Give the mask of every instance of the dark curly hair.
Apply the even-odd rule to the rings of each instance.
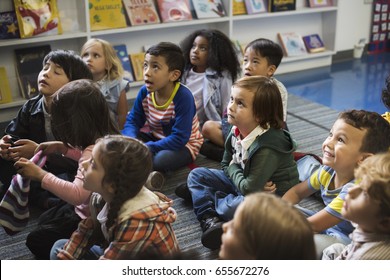
[[[196,37],[200,36],[205,38],[208,40],[209,48],[207,62],[208,63],[207,67],[212,69],[221,75],[222,71],[227,70],[230,74],[233,82],[236,80],[240,72],[240,64],[239,60],[237,56],[237,51],[234,45],[231,41],[225,34],[218,30],[212,29],[200,29],[202,30],[197,30],[190,34],[181,41],[180,46],[183,51],[185,62],[185,71],[190,70],[193,66],[190,61],[190,54],[193,43]]]
[[[124,202],[134,197],[139,193],[146,181],[150,172],[152,171],[152,156],[147,146],[137,139],[120,135],[107,135],[97,141],[100,156],[99,160],[103,167],[105,172],[102,182],[102,184],[110,184],[115,189],[113,198],[109,206],[108,219],[106,223],[108,229],[115,223],[118,213]]]
[[[385,88],[383,88],[381,96],[382,101],[385,106],[390,110],[390,74],[386,79],[385,84]]]

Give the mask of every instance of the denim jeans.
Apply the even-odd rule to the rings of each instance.
[[[239,195],[234,184],[225,174],[223,170],[211,169],[201,167],[193,170],[190,173],[187,180],[187,184],[192,196],[193,206],[195,214],[200,222],[204,216],[219,216],[217,213],[215,208],[216,194],[222,193],[227,194]]]
[[[154,154],[153,155],[153,170],[165,173],[167,172],[174,171],[189,164],[193,162],[191,154],[187,147],[184,147],[179,150],[162,150]],[[145,133],[141,132],[137,137],[144,142],[155,141],[160,140],[156,138],[149,133]]]
[[[100,256],[103,255],[104,251],[100,246],[94,245],[86,252],[82,258],[84,260],[95,260],[99,259]],[[64,245],[68,242],[68,239],[61,239],[57,241],[56,241],[53,246],[50,253],[50,260],[58,260],[58,259],[57,255],[59,251],[63,249]]]

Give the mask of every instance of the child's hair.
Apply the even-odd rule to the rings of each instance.
[[[369,157],[360,164],[355,171],[355,178],[360,181],[360,186],[367,191],[368,195],[373,199],[380,203],[380,212],[379,214],[383,217],[390,217],[390,152],[387,152],[374,155]]]
[[[114,80],[122,77],[124,72],[124,70],[120,60],[118,57],[116,52],[112,45],[112,44],[105,40],[96,38],[92,38],[87,41],[83,46],[81,50],[81,55],[82,57],[85,51],[85,50],[91,46],[96,44],[100,44],[103,50],[104,55],[106,61],[107,73],[109,80]]]
[[[240,229],[247,236],[241,240],[244,250],[256,259],[260,260],[265,259],[271,260],[314,259],[316,257],[313,232],[309,223],[305,217],[293,206],[275,195],[264,193],[254,193],[245,197],[244,204],[241,209]]]
[[[283,51],[281,47],[276,43],[271,40],[263,38],[259,38],[250,42],[245,48],[245,52],[250,48],[254,50],[256,53],[262,57],[266,58],[267,61],[269,65],[275,65],[276,69],[279,66],[283,57]]]
[[[237,56],[237,51],[234,45],[231,41],[225,34],[218,30],[212,29],[202,29],[195,31],[182,40],[180,44],[183,51],[185,63],[185,70],[192,68],[192,65],[190,59],[190,53],[193,46],[194,40],[199,36],[206,38],[209,46],[208,50],[207,67],[212,69],[221,75],[221,71],[227,70],[231,75],[233,83],[237,78],[240,71],[240,64],[239,60]]]
[[[68,50],[56,50],[48,53],[45,57],[43,61],[43,67],[50,61],[55,64],[59,65],[63,70],[70,81],[81,79],[93,79],[93,75],[87,65],[82,59],[81,57],[76,54],[72,51]]]
[[[254,93],[253,110],[255,117],[259,119],[259,125],[264,129],[268,128],[268,124],[271,128],[279,129],[283,127],[283,106],[281,97],[280,92],[277,85],[270,79],[266,77],[262,76],[244,76],[238,80],[233,84],[233,88],[242,88]]]
[[[68,83],[59,89],[52,102],[52,112],[51,125],[54,137],[59,141],[61,141],[67,146],[71,146],[84,149],[90,145],[94,144],[97,139],[108,134],[120,134],[116,124],[111,118],[109,109],[106,101],[99,89],[92,80],[77,80]]]
[[[373,153],[374,154],[388,151],[390,144],[390,125],[379,113],[362,110],[349,110],[340,113],[338,119],[342,119],[348,124],[358,129],[366,129],[367,131],[364,137],[361,147],[360,151],[363,152]]]
[[[119,135],[108,135],[96,141],[99,143],[100,153],[100,160],[105,172],[102,182],[113,186],[115,190],[113,199],[110,203],[108,218],[106,224],[108,229],[112,226],[116,219],[119,211],[125,201],[136,196],[144,185],[152,168],[152,156],[147,146],[137,139]]]
[[[173,43],[169,42],[161,42],[159,43],[154,45],[149,48],[146,52],[146,54],[149,54],[155,56],[160,56],[164,57],[169,70],[169,71],[178,70],[182,73],[183,73],[184,67],[184,57],[182,51],[179,46]],[[181,76],[181,74],[178,79],[179,81]]]
[[[386,84],[385,88],[383,88],[382,92],[382,96],[381,96],[383,104],[389,109],[390,109],[390,74],[386,79],[385,85]]]

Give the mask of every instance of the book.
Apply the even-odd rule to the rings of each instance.
[[[312,35],[303,36],[303,40],[307,49],[309,53],[315,53],[325,51],[325,47],[323,42],[318,34],[310,34]]]
[[[265,4],[264,0],[245,0],[246,9],[248,14],[253,14],[267,12],[267,8]]]
[[[130,58],[128,54],[126,45],[125,44],[121,44],[119,45],[114,45],[113,47],[116,51],[117,55],[120,60],[122,64],[123,70],[124,68],[124,73],[123,78],[129,81],[129,82],[133,82],[134,80],[133,70],[131,65]]]
[[[5,67],[0,67],[0,104],[2,104],[12,102],[12,96],[10,87],[9,83],[8,78]]]
[[[62,26],[61,28],[59,13],[56,0],[14,0],[15,11],[18,23],[20,36],[22,38],[26,38],[36,36],[42,36],[55,35],[62,34]]]
[[[153,0],[123,0],[123,4],[129,21],[132,26],[161,23],[159,18],[155,4]]]
[[[175,22],[179,21],[192,20],[192,16],[190,8],[190,4],[189,0],[157,0],[157,5],[160,15],[161,21],[164,22]]]
[[[308,5],[310,8],[323,7],[333,6],[333,1],[331,0],[307,0],[308,4]]]
[[[198,19],[207,18],[215,18],[227,16],[225,11],[221,0],[192,0],[192,6],[195,14]]]
[[[268,0],[268,12],[276,12],[287,11],[296,10],[296,0]]]
[[[246,5],[244,0],[233,0],[233,9],[232,14],[235,15],[242,15],[247,14],[247,12]]]
[[[125,16],[124,11],[121,0],[89,0],[89,6],[90,26],[92,31],[120,28],[127,27],[126,19]]]
[[[26,47],[28,48],[16,49],[14,50],[16,62],[16,74],[20,89],[22,97],[28,99],[35,96],[39,93],[37,82],[38,75],[42,68],[43,59],[51,50],[50,45],[42,45],[44,46]]]
[[[9,39],[20,38],[18,24],[16,14],[13,10],[8,12],[0,12],[0,39]]]
[[[281,43],[281,45],[286,56],[290,57],[293,56],[298,56],[307,54],[306,46],[305,45],[301,35],[296,32],[288,32],[284,33],[278,33],[278,37]]]
[[[143,79],[143,66],[144,62],[145,52],[139,52],[141,53],[136,53],[130,54],[130,58],[134,73],[135,80],[138,81],[142,81]]]

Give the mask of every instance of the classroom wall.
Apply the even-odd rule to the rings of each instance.
[[[371,26],[372,6],[372,0],[338,0],[337,28],[336,37],[336,44],[335,51],[343,51],[353,49],[355,44],[362,38],[365,38],[367,43],[369,40]]]

